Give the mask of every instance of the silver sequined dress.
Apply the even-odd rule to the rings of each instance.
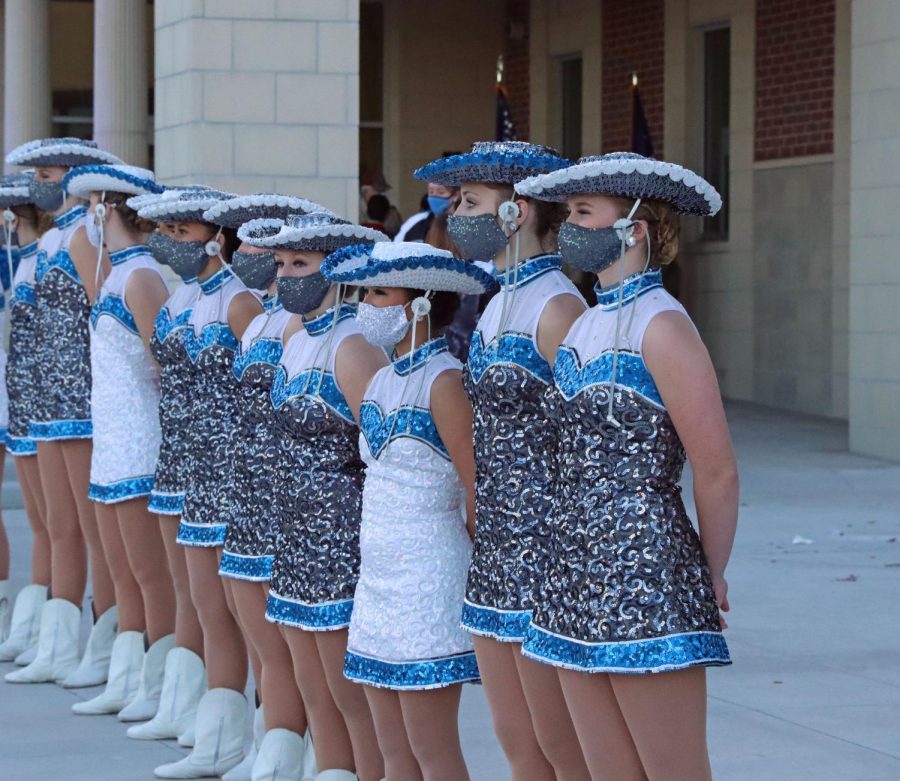
[[[192,398],[189,388],[192,371],[185,344],[185,335],[194,302],[201,292],[197,281],[188,281],[178,287],[158,313],[150,344],[151,350],[160,368],[160,398],[158,411],[161,434],[161,440],[153,486],[149,500],[149,510],[160,515],[181,515],[185,493],[189,477],[189,412]]]
[[[277,482],[275,508],[278,533],[266,616],[269,620],[311,631],[339,630],[349,625],[359,568],[359,539],[363,469],[359,454],[357,425],[334,376],[334,359],[344,338],[359,333],[354,321],[355,307],[343,306],[335,326],[333,309],[311,320],[286,345],[274,377],[271,395],[278,447],[283,451],[275,476]]]
[[[553,555],[547,562],[539,596],[523,650],[526,655],[548,664],[588,672],[625,673],[659,672],[701,665],[729,664],[728,648],[720,631],[715,596],[699,538],[685,512],[678,483],[685,458],[681,442],[641,354],[643,335],[654,315],[672,310],[687,316],[680,304],[662,289],[661,274],[656,271],[626,279],[612,414],[619,426],[607,420],[616,323],[617,290],[598,293],[598,304],[575,322],[559,350],[554,369],[554,391],[548,395],[548,414],[560,430],[559,475],[552,514],[554,538]]]
[[[566,294],[582,298],[570,280],[561,272],[559,255],[541,255],[520,263],[517,282],[508,284],[489,302],[472,337],[465,376],[466,388],[473,405],[476,466],[476,533],[462,616],[462,626],[474,633],[507,642],[522,642],[529,620],[538,578],[545,564],[550,530],[548,520],[554,477],[551,455],[557,446],[554,431],[547,421],[542,398],[552,380],[552,369],[537,348],[536,332],[545,304],[554,297]],[[509,314],[501,324],[505,306]]]
[[[369,383],[360,411],[360,451],[366,466],[360,539],[361,563],[350,628],[344,671],[347,678],[360,683],[399,690],[431,689],[479,679],[471,637],[459,624],[472,546],[465,526],[465,491],[431,414],[432,383],[444,372],[461,370],[461,363],[449,353],[447,340],[439,337],[419,346],[413,353],[393,360],[392,365],[381,369]]]
[[[184,335],[186,351],[191,364],[191,373],[187,388],[189,403],[188,482],[177,539],[180,544],[201,547],[218,547],[223,545],[230,511],[230,494],[228,490],[231,442],[235,421],[235,408],[238,386],[232,371],[233,359],[238,342],[228,323],[228,310],[233,297],[249,290],[228,267],[224,267],[200,283],[200,294],[193,306]]]
[[[92,392],[91,400],[94,445],[92,453],[89,499],[108,504],[148,496],[152,489],[160,443],[159,406],[159,380],[157,367],[139,332],[138,327],[126,301],[126,290],[131,275],[138,270],[148,270],[162,278],[160,267],[144,244],[109,253],[111,270],[98,293],[91,312],[91,346]]]
[[[54,218],[55,227],[47,231],[40,239],[35,278],[37,314],[36,326],[38,401],[28,435],[36,440],[65,440],[90,438],[92,434],[90,401],[91,387],[89,332],[90,304],[80,278],[69,253],[72,236],[83,223],[86,207],[79,205]]]
[[[234,360],[233,373],[239,384],[235,429],[233,438],[231,476],[232,505],[220,567],[220,575],[238,579],[263,582],[271,578],[276,530],[272,508],[275,501],[274,472],[279,455],[274,430],[274,415],[269,398],[276,368],[283,352],[282,335],[292,315],[281,307],[274,298],[264,303],[265,310],[248,325]]]
[[[6,379],[9,409],[6,441],[7,451],[14,456],[36,455],[36,443],[27,435],[37,401],[36,395],[37,347],[35,340],[36,318],[35,276],[38,248],[38,241],[18,249],[19,261],[14,277],[9,315],[10,329]]]

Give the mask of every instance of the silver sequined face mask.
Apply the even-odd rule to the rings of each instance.
[[[276,284],[278,298],[284,309],[291,313],[304,315],[318,308],[321,304],[333,284],[319,272],[308,275],[301,277],[279,277]]]
[[[447,225],[448,235],[466,260],[491,260],[497,253],[508,245],[509,239],[500,226],[497,219],[496,215],[486,214],[475,216],[462,216],[452,215],[448,217]]]
[[[620,230],[614,227],[596,228],[589,228],[566,222],[561,226],[558,236],[559,251],[563,261],[572,269],[594,274],[599,273],[613,265],[623,255],[623,246]]]
[[[33,178],[29,184],[29,195],[32,203],[44,210],[49,212],[53,212],[59,209],[63,204],[65,200],[65,195],[63,190],[61,181],[49,182],[51,181],[39,181]]]
[[[147,242],[150,251],[157,263],[165,266],[169,265],[169,255],[171,238],[161,233],[158,230],[151,233]]]
[[[236,276],[249,288],[259,290],[267,290],[276,277],[276,266],[273,252],[254,253],[239,251],[234,251],[232,258],[231,267]]]
[[[151,245],[151,251],[157,258],[157,252],[161,250],[161,255],[166,258],[168,264],[177,275],[184,279],[196,278],[208,263],[211,257],[206,250],[207,243],[200,241],[190,241],[180,242],[162,234],[156,234],[159,238]],[[157,245],[155,250],[153,244]]]
[[[379,307],[362,302],[358,306],[356,318],[356,323],[366,340],[373,345],[385,348],[392,348],[403,339],[408,332],[412,321],[405,315],[408,304]]]

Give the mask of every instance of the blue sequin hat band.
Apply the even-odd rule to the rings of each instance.
[[[29,186],[33,176],[33,172],[22,172],[3,176],[0,180],[0,208],[7,208],[31,203],[31,198]]]
[[[77,138],[68,137],[64,138],[49,138],[30,141],[15,148],[8,153],[5,160],[8,165],[43,167],[52,166],[73,167],[94,164],[105,164],[118,165],[124,163],[118,157],[98,147],[95,142]]]
[[[292,214],[301,214],[318,213],[333,214],[330,210],[319,204],[304,198],[273,193],[258,193],[250,195],[237,196],[218,203],[211,207],[204,215],[205,221],[236,229],[252,220],[267,218],[285,220]]]
[[[533,176],[518,183],[515,188],[518,194],[539,200],[562,202],[572,194],[595,194],[634,199],[664,201],[676,212],[704,216],[714,216],[722,206],[721,196],[711,184],[697,174],[677,164],[660,161],[629,152],[617,152],[598,156],[583,157],[575,164],[563,169]]]
[[[450,292],[478,295],[493,289],[497,284],[491,275],[476,265],[455,257],[451,253],[420,242],[385,242],[372,246],[354,245],[333,253],[324,260],[321,268],[323,275],[337,283],[375,287],[387,287]]]
[[[160,194],[164,188],[155,182],[153,172],[146,169],[125,165],[86,165],[71,169],[62,180],[62,187],[69,195],[86,200],[92,192],[115,192],[133,195]]]
[[[239,239],[253,246],[267,249],[318,252],[329,253],[354,244],[384,242],[388,241],[388,237],[379,231],[350,223],[329,211],[306,214],[291,214],[284,220],[254,220],[242,226],[238,231]]]
[[[468,182],[504,184],[512,185],[525,178],[557,170],[572,164],[555,150],[549,147],[518,141],[476,142],[471,152],[439,158],[415,170],[413,175],[420,180],[456,187]]]

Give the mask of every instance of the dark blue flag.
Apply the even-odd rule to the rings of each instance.
[[[495,137],[497,141],[506,141],[517,140],[517,136],[516,129],[509,104],[507,92],[504,86],[498,82],[496,96],[496,124]]]

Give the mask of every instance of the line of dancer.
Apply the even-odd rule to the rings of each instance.
[[[11,598],[7,535],[0,535],[0,661],[15,663],[5,681],[103,689],[71,706],[81,716],[116,714],[133,740],[175,740],[190,753],[153,771],[161,779],[221,777],[227,781],[464,781],[469,778],[458,729],[463,684],[481,683],[513,781],[711,780],[706,734],[706,667],[731,663],[722,630],[729,607],[725,574],[737,523],[737,469],[713,366],[690,316],[663,286],[661,269],[678,255],[679,215],[714,216],[722,198],[705,180],[679,165],[621,152],[567,161],[551,148],[523,142],[479,142],[467,153],[439,158],[413,173],[443,195],[442,246],[399,240],[345,219],[311,199],[272,193],[237,195],[200,185],[163,187],[149,170],[129,166],[88,140],[57,138],[32,141],[8,153],[7,162],[24,170],[2,178],[4,303],[5,445],[14,460],[32,533],[31,582]],[[679,484],[685,459],[690,462],[698,524],[685,511]],[[570,277],[575,272],[594,277],[597,304],[589,307]],[[80,634],[87,591],[90,631],[83,647]],[[492,296],[475,324],[468,305]]]

